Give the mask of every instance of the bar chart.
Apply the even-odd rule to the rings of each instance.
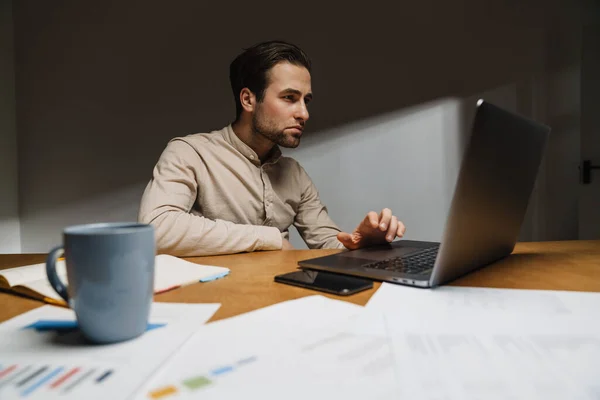
[[[242,358],[231,364],[220,365],[203,373],[195,375],[192,374],[183,378],[177,382],[162,385],[152,389],[147,394],[147,398],[154,400],[174,398],[182,394],[190,394],[195,391],[202,389],[214,384],[221,377],[236,372],[237,370],[253,363],[257,360],[257,356],[251,356]]]
[[[75,398],[93,387],[98,388],[110,380],[116,371],[112,368],[65,365],[34,364],[4,363],[0,359],[0,399],[5,396],[27,398],[34,396],[44,398],[54,394],[63,396],[73,394]]]

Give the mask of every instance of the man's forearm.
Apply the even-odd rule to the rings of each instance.
[[[229,254],[262,250],[281,250],[282,242],[281,232],[274,227],[237,224],[222,220],[213,220],[174,209],[155,209],[149,214],[140,216],[140,221],[152,224],[155,228],[157,248],[159,253],[165,253],[177,256],[197,256]]]

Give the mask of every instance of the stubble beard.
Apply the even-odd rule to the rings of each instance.
[[[282,130],[278,129],[272,121],[266,120],[258,115],[260,113],[255,113],[252,117],[252,130],[254,133],[262,136],[279,146],[286,148],[296,148],[300,143],[300,138],[298,138],[285,134]]]

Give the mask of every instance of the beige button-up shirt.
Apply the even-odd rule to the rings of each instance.
[[[172,139],[161,155],[143,195],[138,218],[140,222],[151,223],[155,228],[158,252],[181,256],[192,256],[233,253],[262,250],[277,250],[282,248],[282,238],[289,238],[289,226],[294,224],[309,248],[344,248],[335,236],[340,230],[331,219],[319,198],[318,192],[305,170],[294,159],[282,156],[279,148],[275,146],[266,161],[262,164],[255,152],[240,140],[229,125],[221,130],[203,134],[195,134]]]

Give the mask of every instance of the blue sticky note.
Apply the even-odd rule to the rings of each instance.
[[[23,329],[33,329],[40,332],[47,331],[67,331],[74,330],[78,328],[77,322],[73,320],[39,320],[29,325],[24,327]]]
[[[78,329],[78,325],[76,321],[72,320],[39,320],[22,328],[24,329],[33,329],[39,332],[53,331],[60,332],[65,332],[72,331]],[[148,323],[146,331],[148,331],[165,326],[165,323]]]
[[[159,328],[166,326],[166,323],[148,323],[146,331],[149,331],[154,329]]]

